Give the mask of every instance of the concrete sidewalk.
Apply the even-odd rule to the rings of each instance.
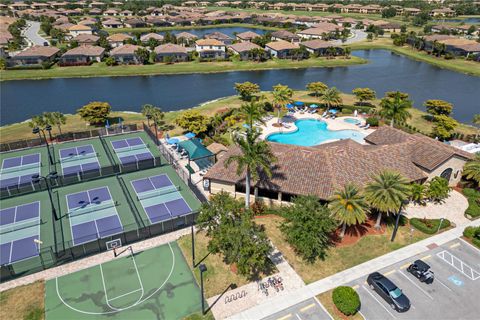
[[[480,226],[480,219],[467,224],[428,238],[394,251],[361,264],[333,275],[317,281],[297,290],[293,291],[286,295],[280,296],[265,303],[258,304],[254,307],[233,316],[229,319],[248,319],[248,320],[264,318],[319,294],[330,290],[340,285],[345,284],[363,276],[366,276],[372,272],[383,268],[429,250],[428,246],[432,244],[442,245],[461,236],[466,226]]]

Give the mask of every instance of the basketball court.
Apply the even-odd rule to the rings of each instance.
[[[110,248],[116,247],[117,256],[108,262],[51,280],[46,283],[46,319],[182,319],[191,314],[201,312],[201,295],[197,284],[176,242],[169,243],[146,251],[135,252],[128,247],[122,247],[118,239],[110,242]]]

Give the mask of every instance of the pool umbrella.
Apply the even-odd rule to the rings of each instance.
[[[312,104],[311,103],[310,108],[318,108],[318,105],[314,104]]]
[[[185,134],[185,136],[187,139],[191,139],[195,137],[196,136],[193,132],[189,132]]]
[[[332,109],[328,111],[331,112],[329,113],[335,114],[339,111],[335,109]]]
[[[294,108],[294,105],[293,105],[289,103],[289,104],[286,105],[287,110],[288,109],[290,109]]]
[[[303,106],[304,104],[304,103],[300,101],[296,101],[295,103],[294,101],[295,106]]]
[[[170,144],[177,144],[180,140],[177,138],[169,138],[168,140],[167,138],[167,143]]]

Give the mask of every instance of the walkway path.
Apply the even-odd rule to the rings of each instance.
[[[35,45],[43,46],[45,42],[49,43],[46,39],[39,35],[40,27],[40,22],[34,21],[27,21],[27,25],[24,31],[23,30],[23,35],[29,43],[30,46]]]
[[[247,309],[260,303],[267,303],[273,299],[282,296],[287,295],[291,292],[299,289],[305,287],[305,284],[301,278],[284,258],[281,252],[275,248],[273,252],[269,257],[276,266],[278,273],[261,280],[262,283],[267,283],[268,278],[273,277],[281,277],[284,289],[277,291],[269,286],[268,290],[268,297],[259,289],[259,282],[252,282],[241,287],[228,291],[224,294],[215,296],[208,299],[208,302],[216,319],[224,319]]]
[[[375,270],[381,269],[393,264],[409,258],[409,257],[420,254],[429,250],[428,246],[432,244],[442,245],[461,236],[465,226],[480,226],[480,218],[461,227],[458,227],[407,246],[343,271],[310,284],[297,290],[291,291],[287,294],[279,296],[262,303],[262,300],[254,307],[231,317],[231,319],[259,319],[263,318],[318,295],[334,288],[338,286],[352,281],[360,277],[365,276]]]
[[[467,224],[471,221],[465,217],[464,213],[468,207],[468,200],[460,193],[454,190],[450,192],[448,199],[441,203],[429,203],[424,206],[418,205],[410,205],[405,209],[406,215],[409,218],[415,217],[419,218],[438,219],[445,218],[460,226]]]
[[[68,274],[107,262],[114,259],[113,253],[109,251],[71,262],[54,268],[52,268],[13,280],[0,284],[0,292],[6,290],[19,286],[28,284],[40,280],[47,280]],[[148,239],[144,241],[138,242],[131,245],[135,252],[143,251],[152,248],[174,241],[184,235],[189,234],[191,229],[189,227],[163,235]]]

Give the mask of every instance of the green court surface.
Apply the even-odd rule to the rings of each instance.
[[[167,174],[174,186],[179,187],[179,192],[194,213],[200,209],[201,203],[190,188],[185,183],[178,175],[174,169],[169,164],[168,166],[164,165],[164,166],[121,175],[121,177],[125,183],[126,187],[140,214],[143,221],[148,222],[149,220],[147,215],[140,201],[138,200],[137,195],[131,183],[131,181],[148,177],[152,177],[158,175]],[[160,197],[168,201],[169,194]]]
[[[182,319],[191,314],[201,311],[201,295],[197,284],[176,242],[172,242],[146,251],[131,253],[127,251],[111,261],[61,277],[46,282],[45,311],[47,320],[82,319]]]
[[[138,132],[128,133],[124,134],[108,136],[102,136],[111,155],[112,155],[113,161],[120,165],[120,161],[111,143],[113,141],[138,137],[140,137],[143,141],[152,155],[156,158],[161,156],[160,152],[152,140],[145,131],[140,131]],[[131,154],[133,155],[138,153],[138,150],[132,150],[130,154],[128,151],[121,154],[124,156]],[[166,161],[162,156],[162,163],[166,163]]]
[[[5,159],[20,157],[28,155],[36,154],[40,154],[40,175],[47,175],[49,172],[49,162],[47,150],[44,144],[43,146],[35,147],[16,151],[6,152],[0,153],[0,170],[1,170],[3,163]],[[18,171],[13,171],[9,173],[4,175],[2,173],[2,179],[13,176],[22,175],[26,174],[25,170],[22,170],[20,166]],[[37,169],[31,170],[32,174],[37,174]]]
[[[97,159],[99,163],[100,167],[107,167],[112,165],[110,161],[107,156],[106,152],[99,138],[90,138],[92,139],[80,140],[81,141],[64,142],[54,145],[55,156],[57,163],[57,170],[61,175],[62,169],[62,165],[60,159],[61,159],[60,154],[60,150],[65,149],[78,147],[90,145],[95,149]]]

